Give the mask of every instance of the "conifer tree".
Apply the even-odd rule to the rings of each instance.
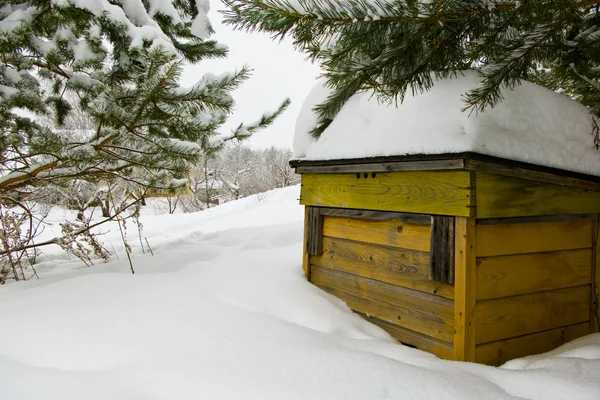
[[[469,68],[477,68],[482,78],[482,84],[465,96],[465,108],[480,111],[501,101],[501,87],[514,87],[523,79],[535,81],[555,90],[560,89],[590,108],[593,113],[600,116],[600,1],[581,0],[224,0],[228,7],[225,21],[242,29],[267,32],[276,38],[291,36],[296,46],[322,65],[332,93],[325,103],[316,108],[321,121],[312,133],[318,137],[351,95],[360,90],[373,90],[381,97],[402,99],[405,93],[430,89],[437,78],[450,76]]]
[[[213,31],[207,17],[209,0],[0,0],[0,46],[2,50],[0,69],[0,195],[3,203],[14,201],[41,186],[73,179],[121,179],[145,188],[175,188],[185,184],[188,172],[200,155],[213,150],[229,139],[246,137],[271,123],[287,106],[287,100],[273,113],[266,113],[251,125],[242,124],[229,134],[219,134],[219,129],[233,109],[234,101],[229,93],[250,75],[247,68],[220,75],[205,74],[193,87],[183,88],[179,82],[184,65],[227,55],[226,47],[208,38]],[[42,124],[36,116],[52,114],[59,126],[75,106],[91,117],[93,128],[84,138],[76,140]]]

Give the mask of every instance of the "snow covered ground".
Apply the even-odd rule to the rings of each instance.
[[[500,368],[439,360],[432,355],[397,344],[384,332],[351,313],[345,304],[306,282],[300,266],[303,210],[297,203],[299,187],[292,187],[236,201],[197,214],[143,215],[144,230],[155,255],[134,254],[135,275],[131,275],[125,256],[89,268],[64,257],[58,250],[47,249],[38,270],[42,278],[0,286],[0,400],[11,400],[224,399],[363,399],[600,399],[600,335],[587,336],[544,355],[510,362]],[[103,239],[109,248],[122,249],[117,229],[111,225]],[[135,245],[134,227],[130,227],[130,242]],[[57,223],[62,215],[56,212],[50,217]]]

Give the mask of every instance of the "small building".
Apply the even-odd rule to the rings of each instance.
[[[442,358],[499,365],[511,359],[548,351],[566,342],[599,330],[598,297],[600,293],[600,251],[598,246],[600,203],[600,177],[588,172],[596,165],[600,175],[600,156],[586,148],[582,156],[573,143],[566,143],[563,152],[575,151],[549,166],[536,162],[543,156],[558,160],[560,140],[553,145],[552,140],[565,126],[557,122],[556,132],[546,129],[537,137],[527,139],[547,150],[542,154],[527,154],[527,161],[482,153],[475,143],[485,129],[491,129],[490,120],[498,119],[497,114],[480,118],[472,137],[462,151],[407,155],[402,147],[397,155],[386,154],[399,148],[373,147],[361,153],[360,144],[343,142],[335,132],[321,137],[331,148],[333,142],[348,148],[329,159],[316,140],[302,150],[303,154],[291,163],[301,175],[301,202],[306,208],[303,268],[310,282],[345,301],[350,308],[387,331],[402,343],[433,353]],[[525,94],[538,91],[550,113],[557,113],[576,131],[583,115],[572,112],[565,117],[564,103],[572,107],[572,100],[528,83]],[[493,110],[503,116],[513,105],[509,95],[506,103]],[[512,114],[516,119],[534,111],[520,108],[521,114]],[[473,77],[467,76],[464,83],[473,87]],[[340,131],[351,125],[347,121],[338,127]],[[401,131],[402,123],[389,125]],[[450,129],[454,126],[444,119],[444,126]],[[522,139],[517,148],[528,148]],[[573,132],[585,143],[583,133]],[[458,93],[465,93],[464,86],[458,85]],[[593,137],[590,126],[589,139],[593,148]],[[493,150],[494,138],[486,142]],[[356,115],[355,108],[346,115]]]

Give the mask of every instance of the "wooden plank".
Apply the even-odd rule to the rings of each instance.
[[[401,221],[386,221],[368,220],[352,218],[332,217],[326,216],[324,220],[323,234],[325,236],[376,244],[428,252],[430,251],[430,225],[409,223]]]
[[[291,160],[290,165],[295,168],[352,165],[379,164],[418,162],[423,162],[427,163],[443,161],[462,160],[464,164],[464,168],[468,170],[486,172],[494,174],[514,177],[553,184],[579,188],[586,190],[600,191],[600,176],[596,176],[518,161],[471,152],[462,152],[460,153],[428,154],[416,154],[376,157],[328,160]]]
[[[590,300],[591,308],[591,332],[600,332],[600,217],[593,223],[593,231],[592,264],[592,268],[591,277],[592,287]]]
[[[478,345],[475,351],[475,362],[498,366],[512,359],[545,352],[552,350],[567,342],[583,336],[589,334],[590,330],[590,322],[586,322],[577,324],[509,339]]]
[[[305,207],[304,224],[303,246],[302,247],[302,266],[306,279],[310,281],[310,255],[308,251],[308,229],[309,231],[308,224],[309,219],[308,216],[308,211],[309,207]]]
[[[471,216],[474,212],[472,201],[472,189],[470,185],[470,171],[415,171],[413,172],[399,172],[368,174],[366,179],[362,173],[350,174],[303,174],[302,179],[300,203],[306,205],[342,208],[408,212],[447,215]]]
[[[600,192],[580,189],[565,186],[555,185],[534,181],[478,172],[476,176],[476,191],[477,203],[476,214],[477,218],[490,218],[544,215],[571,214],[592,214],[600,212]]]
[[[366,210],[351,209],[339,208],[335,208],[319,207],[322,216],[332,216],[347,217],[367,219],[384,220],[392,220],[408,222],[420,224],[431,224],[431,216],[424,214],[393,212]]]
[[[454,286],[430,280],[429,275],[430,255],[426,252],[389,247],[350,241],[342,239],[325,237],[323,244],[323,255],[312,257],[310,263],[323,267],[379,281],[452,299],[454,295]]]
[[[293,168],[336,165],[381,164],[415,162],[427,162],[457,160],[463,159],[465,170],[488,172],[493,174],[509,176],[554,184],[575,187],[583,189],[600,191],[600,177],[592,175],[575,172],[492,156],[471,152],[462,152],[460,153],[428,154],[416,154],[376,157],[328,160],[291,160],[290,164]]]
[[[372,323],[382,328],[404,345],[415,347],[420,350],[429,352],[441,358],[451,360],[453,357],[453,347],[452,343],[439,340],[429,336],[418,333],[394,324],[392,324],[365,314],[357,313]]]
[[[474,248],[476,240],[475,219],[471,218],[457,217],[455,221],[455,303],[454,316],[456,332],[454,338],[454,359],[464,361],[474,361],[475,357],[475,327],[474,322],[475,312],[476,274],[476,262]]]
[[[483,257],[515,254],[544,252],[575,249],[592,248],[592,220],[579,220],[577,221],[515,224],[495,225],[476,225],[477,235],[476,251],[477,257]]]
[[[363,163],[355,163],[339,165],[329,165],[297,166],[296,173],[300,174],[315,173],[319,174],[330,173],[360,173],[408,171],[422,171],[445,170],[451,170],[464,169],[464,159],[452,159],[450,160],[411,161],[399,162]]]
[[[552,329],[587,321],[590,319],[590,285],[556,290],[477,302],[475,309],[475,336],[477,344],[490,342]]]
[[[477,171],[477,173],[486,173],[540,182],[550,184],[563,186],[585,190],[600,191],[600,177],[593,176],[529,164],[516,162],[508,160],[496,159],[495,162],[482,161],[474,159],[470,159],[465,161],[465,168],[469,170]],[[474,158],[484,158],[476,154]]]
[[[583,285],[591,283],[590,274],[590,261],[592,254],[592,249],[573,250],[493,257],[477,258],[477,279],[476,286],[477,300],[496,298]]]
[[[308,235],[307,252],[312,256],[318,255],[322,254],[323,250],[323,218],[318,207],[308,207],[308,212],[307,216],[308,220]]]
[[[444,216],[434,216],[431,225],[431,247],[430,270],[430,276],[432,280],[443,283],[454,284],[454,217]]]
[[[352,310],[372,316],[385,321],[444,341],[451,342],[454,334],[453,317],[453,301],[447,299],[357,276],[312,265],[311,270],[311,280],[314,284],[345,301]]]
[[[487,225],[510,224],[541,222],[562,222],[584,220],[596,220],[598,216],[597,214],[572,214],[568,215],[558,215],[536,216],[532,216],[508,218],[497,218],[477,219],[477,225]]]

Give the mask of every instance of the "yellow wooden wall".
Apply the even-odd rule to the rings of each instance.
[[[344,300],[351,309],[366,316],[374,323],[386,330],[400,341],[448,359],[453,358],[454,316],[454,286],[431,281],[429,275],[430,225],[395,221],[383,221],[341,217],[325,216],[323,228],[323,254],[318,256],[310,256],[307,262],[310,267],[309,276],[312,283]]]
[[[459,170],[455,171],[407,171],[376,173],[303,174],[300,202],[305,205],[455,216],[455,286],[443,284],[429,280],[430,225],[326,216],[323,229],[323,254],[319,256],[304,255],[303,265],[309,279],[318,286],[346,301],[349,306],[386,330],[401,341],[446,358],[498,365],[510,359],[553,349],[565,342],[599,329],[596,316],[600,279],[599,223],[593,218],[582,219],[580,214],[600,214],[600,192],[475,171]],[[539,222],[515,222],[515,217],[538,218]],[[540,222],[548,216],[560,216],[553,222]]]
[[[476,218],[498,218],[528,216],[557,215],[584,214],[593,214],[600,213],[600,192],[580,189],[562,185],[544,183],[531,180],[497,175],[481,172],[477,172],[475,181],[476,193]]]
[[[300,201],[301,205],[407,212],[429,214],[470,216],[474,215],[472,173],[468,171],[403,171],[401,172],[378,172],[326,174],[303,174],[302,179]]]
[[[550,350],[570,340],[590,333],[592,287],[593,275],[593,244],[595,221],[590,219],[561,222],[548,222],[485,224],[475,225],[475,251],[476,261],[474,289],[475,299],[473,322],[475,353],[475,361],[488,364],[498,365],[510,359]]]

